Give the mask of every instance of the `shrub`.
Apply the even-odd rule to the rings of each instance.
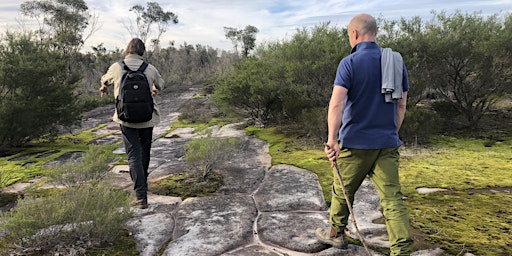
[[[222,166],[237,153],[242,150],[243,142],[240,138],[230,137],[212,137],[211,130],[208,130],[206,136],[201,138],[197,138],[190,141],[186,145],[185,161],[192,166],[195,172],[202,181],[206,181],[211,171]]]
[[[182,112],[178,118],[181,121],[185,121],[192,124],[197,123],[207,123],[214,116],[216,111],[212,105],[208,102],[208,98],[196,98],[183,107],[182,108]]]
[[[304,133],[306,138],[312,138],[316,141],[324,142],[327,141],[327,129],[328,131],[327,122],[327,108],[314,108],[312,109],[308,109],[304,111],[301,115],[298,129],[302,129]]]
[[[279,82],[282,78],[282,74],[274,64],[262,61],[255,58],[246,58],[235,65],[236,72],[232,75],[218,80],[216,85],[214,94],[212,96],[215,104],[222,110],[227,113],[240,113],[242,116],[247,117],[264,126],[279,118],[282,113],[283,107],[281,95],[285,87]]]
[[[57,192],[53,192],[44,197],[28,196],[18,201],[18,206],[10,211],[1,215],[3,221],[0,225],[8,234],[5,238],[9,243],[8,248],[9,254],[22,255],[34,255],[47,254],[51,252],[67,254],[65,250],[73,249],[77,251],[83,251],[115,240],[123,230],[123,225],[131,215],[128,205],[128,194],[123,191],[114,189],[109,184],[99,183],[94,186],[80,186]]]
[[[408,106],[403,123],[400,130],[400,135],[405,144],[415,145],[427,143],[433,135],[435,135],[439,132],[442,125],[442,121],[437,113],[426,109],[414,106]]]
[[[67,187],[71,187],[82,184],[86,184],[89,182],[98,182],[109,170],[109,164],[113,159],[110,146],[102,146],[92,145],[79,161],[74,161],[74,159],[65,163],[56,165],[48,176],[53,181]]]
[[[125,192],[115,188],[100,180],[108,170],[108,165],[113,158],[107,152],[108,146],[91,146],[86,154],[78,161],[73,161],[57,166],[51,174],[50,179],[67,187],[66,189],[57,189],[49,190],[45,193],[33,192],[18,201],[18,206],[5,213],[0,214],[1,221],[0,226],[7,235],[3,238],[7,243],[2,243],[1,248],[12,255],[37,255],[46,254],[83,255],[87,250],[116,240],[123,231],[125,222],[132,216],[129,206],[129,195]]]
[[[457,109],[453,103],[446,101],[437,101],[432,103],[432,109],[437,113],[443,118],[448,119],[452,119],[461,114],[461,112]]]
[[[80,110],[83,111],[89,111],[102,106],[115,103],[115,100],[113,96],[107,95],[103,97],[99,97],[98,95],[90,95],[86,96],[81,96],[78,102]]]

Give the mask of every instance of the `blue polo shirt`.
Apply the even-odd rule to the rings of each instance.
[[[403,145],[398,136],[396,119],[397,109],[397,103],[386,103],[384,96],[381,92],[382,83],[381,64],[381,48],[374,42],[361,42],[354,47],[350,55],[342,59],[337,70],[334,86],[343,86],[348,90],[339,137],[343,148],[370,149],[377,149],[397,147]],[[404,64],[403,91],[408,91],[409,88],[407,72]]]

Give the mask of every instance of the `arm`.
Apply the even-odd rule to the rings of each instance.
[[[338,142],[339,129],[340,129],[342,122],[342,118],[345,105],[345,98],[347,94],[347,89],[341,86],[334,86],[329,105],[328,114],[328,139],[324,150],[331,163],[334,167],[334,163],[338,157],[340,149]]]
[[[402,99],[401,98],[398,102],[398,105],[396,117],[397,123],[397,131],[399,131],[403,122],[406,110],[407,96],[407,92],[403,92]]]
[[[161,76],[159,72],[156,68],[153,67],[155,71],[153,84],[152,89],[153,96],[154,96],[160,91],[164,89],[164,81]]]
[[[155,87],[159,90],[163,90],[164,88],[164,81],[161,76],[159,72],[157,70],[157,84],[156,82]]]
[[[113,65],[111,66],[110,66],[106,73],[102,76],[100,81],[101,83],[100,92],[102,97],[104,93],[108,94],[108,86],[113,85],[114,83],[113,69]]]

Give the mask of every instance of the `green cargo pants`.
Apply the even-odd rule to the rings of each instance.
[[[403,202],[403,195],[401,192],[398,170],[399,164],[399,155],[398,148],[389,148],[385,149],[342,149],[340,153],[338,162],[341,175],[345,186],[346,192],[352,205],[354,199],[354,195],[359,188],[366,176],[368,176],[375,186],[380,198],[380,203],[383,209],[390,245],[391,255],[410,255],[413,242],[409,232],[410,227],[408,217],[408,212]],[[336,174],[333,173],[334,178],[330,214],[330,222],[333,228],[338,231],[343,231],[348,222],[349,212],[343,193]]]

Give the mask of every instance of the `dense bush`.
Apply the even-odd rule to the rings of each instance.
[[[456,107],[453,103],[444,101],[435,101],[431,103],[431,108],[438,114],[445,119],[452,119],[461,114],[461,113]]]
[[[58,126],[68,126],[76,123],[80,117],[73,91],[79,77],[64,73],[65,63],[63,55],[50,51],[48,45],[33,39],[31,35],[15,34],[7,34],[4,41],[0,46],[0,105],[0,146],[20,145],[43,135],[56,135]]]
[[[313,108],[311,109],[305,109],[296,122],[292,122],[288,124],[274,127],[276,133],[283,135],[293,141],[289,146],[293,152],[294,146],[303,149],[323,149],[323,145],[327,140],[327,122],[326,118],[327,114],[327,108]],[[290,151],[287,149],[283,151]]]
[[[276,70],[276,67],[256,58],[247,58],[235,64],[235,71],[233,75],[219,80],[213,96],[214,102],[222,109],[226,112],[237,112],[254,120],[262,125],[266,125],[275,120],[279,119],[283,111],[283,104],[282,99],[283,91],[287,89],[283,84],[279,83],[282,74]]]
[[[407,109],[404,120],[399,132],[401,139],[405,144],[409,145],[416,146],[420,144],[424,144],[429,142],[430,138],[438,133],[443,125],[442,120],[439,115],[435,112],[431,110],[424,108],[413,106],[408,106]]]
[[[350,47],[344,31],[329,27],[329,24],[324,24],[309,30],[303,29],[297,31],[290,41],[269,43],[260,47],[255,53],[256,57],[243,60],[235,65],[235,72],[231,75],[218,80],[214,92],[214,99],[217,104],[232,111],[238,110],[241,114],[254,120],[263,125],[273,125],[292,122],[301,122],[303,113],[309,109],[327,107],[334,79],[336,68],[342,57],[350,52]]]

